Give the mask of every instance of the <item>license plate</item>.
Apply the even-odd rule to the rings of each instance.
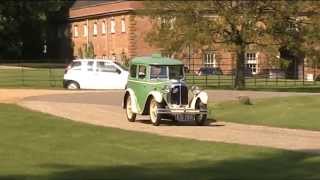
[[[193,121],[194,119],[194,115],[188,114],[177,114],[176,116],[176,120],[179,121]]]

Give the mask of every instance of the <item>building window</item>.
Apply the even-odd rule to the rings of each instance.
[[[74,37],[78,37],[79,36],[78,27],[76,24],[74,27]]]
[[[126,32],[125,18],[123,17],[122,16],[121,23],[121,32]]]
[[[105,34],[106,32],[106,24],[104,20],[101,25],[101,30],[102,34]]]
[[[115,33],[116,32],[115,27],[116,29],[115,25],[116,26],[115,20],[116,19],[112,18],[110,24],[110,29],[111,27],[110,31],[111,33]]]
[[[93,34],[95,37],[98,33],[97,26],[97,22],[95,22],[93,26]]]
[[[257,74],[257,53],[246,53],[245,57],[245,61],[247,69],[251,71],[252,74]]]
[[[88,35],[88,28],[87,24],[84,24],[83,29],[83,36],[87,37]]]
[[[204,54],[204,63],[205,67],[218,67],[217,61],[216,60],[216,56],[214,52],[208,52]]]

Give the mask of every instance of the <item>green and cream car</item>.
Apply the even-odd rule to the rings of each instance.
[[[197,125],[204,125],[207,120],[207,106],[208,96],[205,92],[200,90],[198,87],[194,86],[189,90],[184,78],[184,66],[182,62],[174,59],[161,57],[161,55],[155,54],[150,57],[135,57],[130,63],[129,74],[128,81],[123,101],[123,107],[126,111],[127,118],[130,122],[134,122],[137,114],[142,115],[150,115],[150,118],[153,125],[158,126],[162,120],[185,121],[194,120]]]

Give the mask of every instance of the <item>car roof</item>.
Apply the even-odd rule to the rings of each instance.
[[[163,57],[159,54],[154,54],[151,56],[140,57],[136,57],[129,63],[132,64],[136,64],[153,65],[183,65],[183,63],[179,60],[171,58]]]

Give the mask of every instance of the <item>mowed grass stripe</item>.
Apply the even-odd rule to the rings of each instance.
[[[0,104],[0,179],[132,179],[215,179],[299,179],[320,179],[320,156],[266,148],[220,143],[212,143],[200,141],[166,137],[144,133],[127,131],[79,123],[41,113],[30,111],[15,105]]]
[[[295,97],[280,97],[268,99],[253,100],[253,105],[244,105],[239,103],[238,101],[226,102],[219,104],[209,104],[210,112],[210,117],[216,119],[216,120],[232,122],[248,124],[263,125],[278,127],[299,129],[316,130],[320,131],[320,96],[299,96]]]

